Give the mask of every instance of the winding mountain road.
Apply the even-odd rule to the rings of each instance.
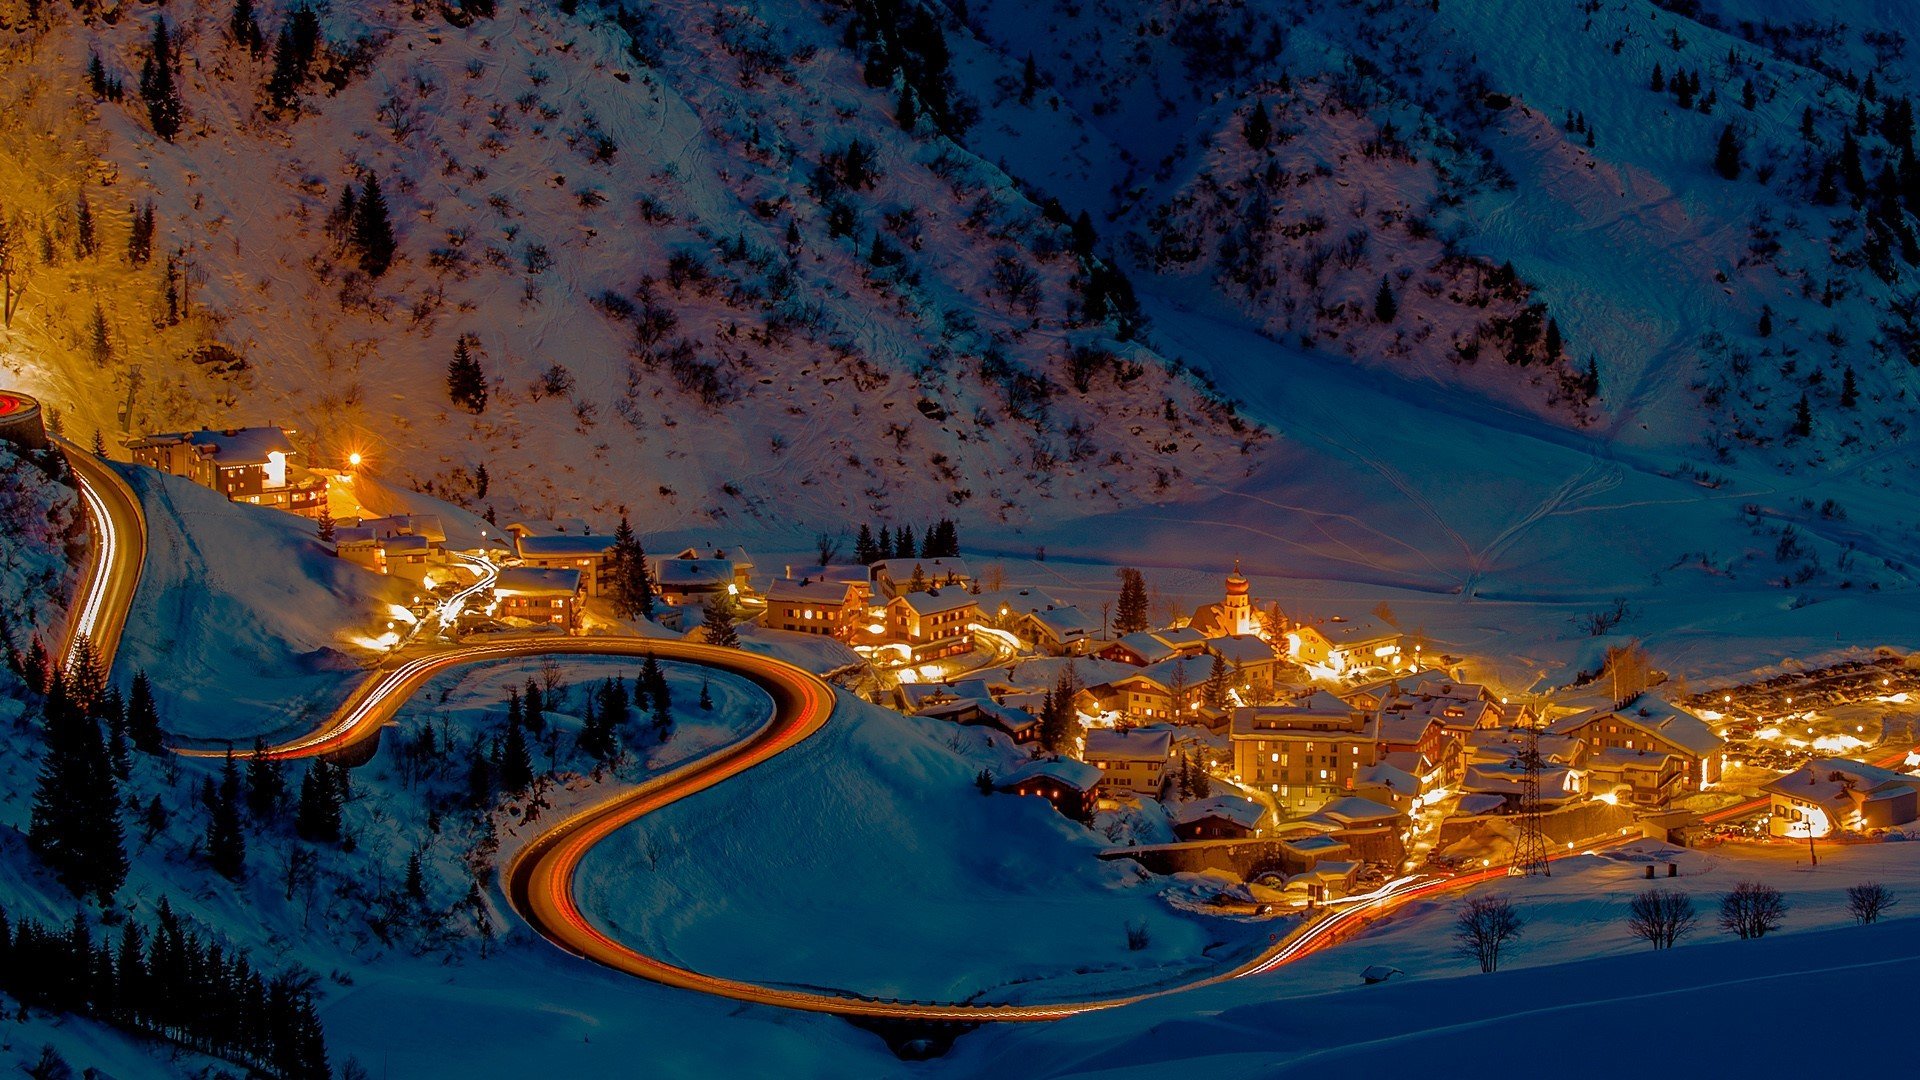
[[[765,986],[695,972],[641,953],[598,930],[576,903],[573,882],[586,852],[624,826],[745,772],[803,742],[829,722],[835,707],[835,690],[817,675],[770,657],[673,639],[550,637],[451,648],[379,668],[316,730],[266,749],[282,760],[341,753],[377,738],[381,729],[433,676],[460,666],[519,658],[558,656],[646,656],[718,669],[754,683],[772,699],[769,718],[749,734],[678,768],[561,819],[534,838],[511,859],[501,879],[509,902],[537,933],[569,953],[657,983],[763,1005],[867,1019],[963,1023],[1048,1021],[1267,973],[1337,942],[1372,920],[1414,899],[1490,880],[1505,871],[1498,868],[1457,877],[1411,875],[1323,909],[1238,966],[1201,980],[1119,996],[1039,1004],[920,1002]],[[109,662],[123,630],[145,559],[145,523],[138,497],[115,469],[79,447],[62,441],[95,531],[89,567],[73,609],[69,648],[83,633]],[[182,755],[217,758],[227,751],[182,748]]]
[[[110,464],[60,436],[52,439],[67,457],[90,522],[89,560],[80,591],[70,609],[64,654],[71,665],[75,645],[83,637],[89,641],[103,673],[110,671],[144,567],[147,541],[145,519],[137,496],[128,483]]]

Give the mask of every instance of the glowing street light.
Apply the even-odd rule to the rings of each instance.
[[[348,454],[348,463],[350,468],[356,468],[360,466],[363,460],[362,456],[359,452],[355,451]]]

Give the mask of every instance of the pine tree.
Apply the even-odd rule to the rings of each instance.
[[[873,533],[870,524],[862,522],[857,534],[855,544],[855,561],[866,567],[879,559]]]
[[[915,545],[913,532],[910,525],[902,525],[895,536],[894,558],[907,559],[915,557]]]
[[[247,800],[250,813],[256,822],[266,821],[276,813],[285,797],[285,778],[281,763],[268,755],[264,740],[256,738],[247,768]]]
[[[75,253],[77,258],[84,259],[92,257],[98,249],[94,215],[84,189],[77,196],[75,206]]]
[[[1740,140],[1732,124],[1728,123],[1724,127],[1718,141],[1714,159],[1714,168],[1722,178],[1730,181],[1739,179],[1742,168]]]
[[[880,529],[876,543],[876,558],[872,561],[879,561],[894,558],[894,547],[890,530],[888,526],[883,524]]]
[[[1121,580],[1121,588],[1115,614],[1113,629],[1116,634],[1123,635],[1147,629],[1149,624],[1148,611],[1148,597],[1143,577],[1138,569],[1123,567],[1117,573]]]
[[[179,95],[175,71],[177,65],[164,18],[156,17],[148,55],[143,65],[140,81],[141,96],[146,105],[150,122],[155,134],[170,143],[182,126],[184,107]]]
[[[369,175],[358,199],[351,233],[353,246],[359,251],[361,268],[371,277],[377,278],[384,274],[391,264],[397,248],[386,202],[376,175]],[[484,394],[480,407],[484,409]]]
[[[706,643],[725,648],[740,648],[740,643],[731,606],[724,598],[717,597],[707,601],[703,606],[703,617],[702,626]]]
[[[1388,278],[1383,276],[1374,302],[1374,313],[1377,321],[1384,323],[1392,323],[1397,315],[1397,303]]]
[[[518,718],[510,718],[502,751],[500,778],[502,788],[513,795],[523,792],[532,787],[533,775],[530,753]]]
[[[1203,699],[1206,705],[1213,708],[1222,708],[1228,703],[1229,675],[1227,666],[1222,656],[1217,652],[1212,654],[1212,661],[1207,679],[1203,689]]]
[[[1656,63],[1650,78],[1649,89],[1654,92],[1664,92],[1666,88],[1666,81],[1661,65]]]
[[[236,758],[229,752],[225,759],[220,783],[207,834],[207,848],[209,860],[215,871],[230,880],[238,880],[244,874],[246,847],[240,816],[240,775]]]
[[[910,578],[907,591],[911,593],[926,592],[929,588],[929,581],[922,565],[916,562]]]
[[[1256,101],[1242,127],[1243,135],[1248,146],[1255,150],[1265,149],[1271,140],[1272,132],[1271,120],[1266,103],[1262,101]]]
[[[128,735],[135,749],[145,754],[158,754],[164,751],[164,738],[159,722],[150,683],[145,670],[137,671],[131,684],[127,709],[127,725]]]
[[[1845,408],[1856,408],[1858,401],[1858,392],[1855,371],[1850,365],[1844,370],[1842,392],[1838,403]]]
[[[1804,438],[1811,435],[1812,420],[1810,406],[1807,396],[1804,392],[1799,398],[1795,406],[1795,418],[1790,432],[1795,436]]]
[[[712,711],[715,706],[710,692],[710,686],[708,680],[703,678],[701,685],[701,691],[698,704],[703,711]]]
[[[1040,738],[1043,748],[1051,754],[1072,754],[1076,748],[1077,726],[1073,700],[1077,690],[1070,670],[1063,670],[1046,693],[1042,705]]]
[[[266,87],[270,107],[275,113],[288,111],[297,107],[299,100],[298,94],[304,79],[304,70],[298,59],[298,52],[290,26],[283,26],[275,44],[273,65]]]
[[[237,45],[248,50],[251,55],[258,56],[264,46],[263,35],[254,12],[252,0],[236,0],[230,11],[227,28],[230,39]]]
[[[475,415],[484,413],[488,400],[488,389],[486,376],[470,346],[471,336],[463,333],[457,340],[455,350],[447,371],[447,388],[450,402]]]
[[[1029,52],[1025,58],[1022,71],[1022,84],[1019,98],[1021,105],[1031,105],[1037,91],[1042,86],[1033,54]]]
[[[651,573],[643,546],[634,533],[624,513],[616,529],[605,570],[605,588],[618,614],[623,618],[651,618],[655,610]]]
[[[295,828],[298,835],[307,840],[315,842],[337,842],[341,837],[341,808],[331,774],[334,767],[323,758],[316,758],[309,766],[302,779],[297,801]]]
[[[116,779],[124,782],[130,778],[131,762],[128,750],[125,704],[117,687],[109,686],[103,693],[98,714],[105,725],[110,766]]]
[[[1742,93],[1742,106],[1750,111],[1757,106],[1757,95],[1752,79],[1748,79],[1743,82]]]
[[[537,736],[545,730],[545,707],[539,686],[530,675],[525,684],[523,700],[523,714],[525,724],[529,732]]]
[[[130,266],[139,267],[146,265],[151,259],[152,243],[155,232],[155,209],[152,200],[143,201],[133,212],[127,250],[127,260]]]
[[[1769,305],[1763,305],[1756,328],[1758,336],[1765,338],[1771,337],[1773,330],[1773,314]]]
[[[323,504],[316,519],[316,537],[320,543],[331,544],[336,541],[336,523],[327,505]]]
[[[1193,763],[1190,783],[1191,791],[1191,797],[1196,800],[1204,800],[1211,797],[1211,777],[1204,766],[1190,758]]]
[[[119,814],[118,786],[98,722],[69,690],[66,676],[55,671],[42,707],[44,750],[28,828],[28,844],[75,896],[91,894],[106,903],[124,882],[128,869]]]
[[[426,900],[426,892],[422,862],[421,851],[417,848],[410,852],[406,867],[404,886],[405,894],[417,902]]]
[[[1846,190],[1855,197],[1863,196],[1867,189],[1867,183],[1864,173],[1859,145],[1851,132],[1845,132],[1843,138],[1839,163],[1839,173]]]

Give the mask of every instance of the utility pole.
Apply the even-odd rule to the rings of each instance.
[[[1539,790],[1542,762],[1539,747],[1539,727],[1531,723],[1526,729],[1526,740],[1519,758],[1523,770],[1519,819],[1519,834],[1515,841],[1513,868],[1516,873],[1526,876],[1552,876],[1541,825]]]

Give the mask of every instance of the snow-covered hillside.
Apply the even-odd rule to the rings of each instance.
[[[1096,248],[997,169],[922,122],[903,130],[893,94],[865,86],[854,55],[838,43],[850,16],[825,5],[715,13],[708,4],[657,4],[622,13],[503,5],[489,18],[425,16],[416,5],[389,3],[330,7],[298,90],[269,93],[276,48],[257,55],[233,40],[224,4],[164,11],[186,120],[171,142],[157,139],[138,95],[92,102],[84,81],[90,54],[127,85],[153,52],[151,20],[64,19],[35,40],[33,93],[90,100],[64,127],[104,165],[33,161],[60,177],[27,216],[50,236],[43,253],[21,252],[37,286],[16,318],[14,364],[81,429],[139,430],[242,420],[290,422],[321,463],[359,449],[377,470],[477,507],[607,519],[622,504],[651,525],[768,517],[833,524],[849,514],[954,513],[976,520],[1026,520],[1041,503],[1073,512],[1162,500],[1182,481],[1231,482],[1265,437],[1135,336],[1127,302]],[[156,318],[154,272],[122,271],[131,204],[155,205],[156,245],[183,282]],[[398,251],[379,274],[335,212],[378,182]],[[483,367],[486,401],[450,402],[446,370],[462,340]],[[57,280],[99,300],[108,346],[93,350],[94,306],[40,301]],[[257,18],[270,40],[290,13],[262,5]],[[194,342],[182,340],[179,317],[204,323]]]

